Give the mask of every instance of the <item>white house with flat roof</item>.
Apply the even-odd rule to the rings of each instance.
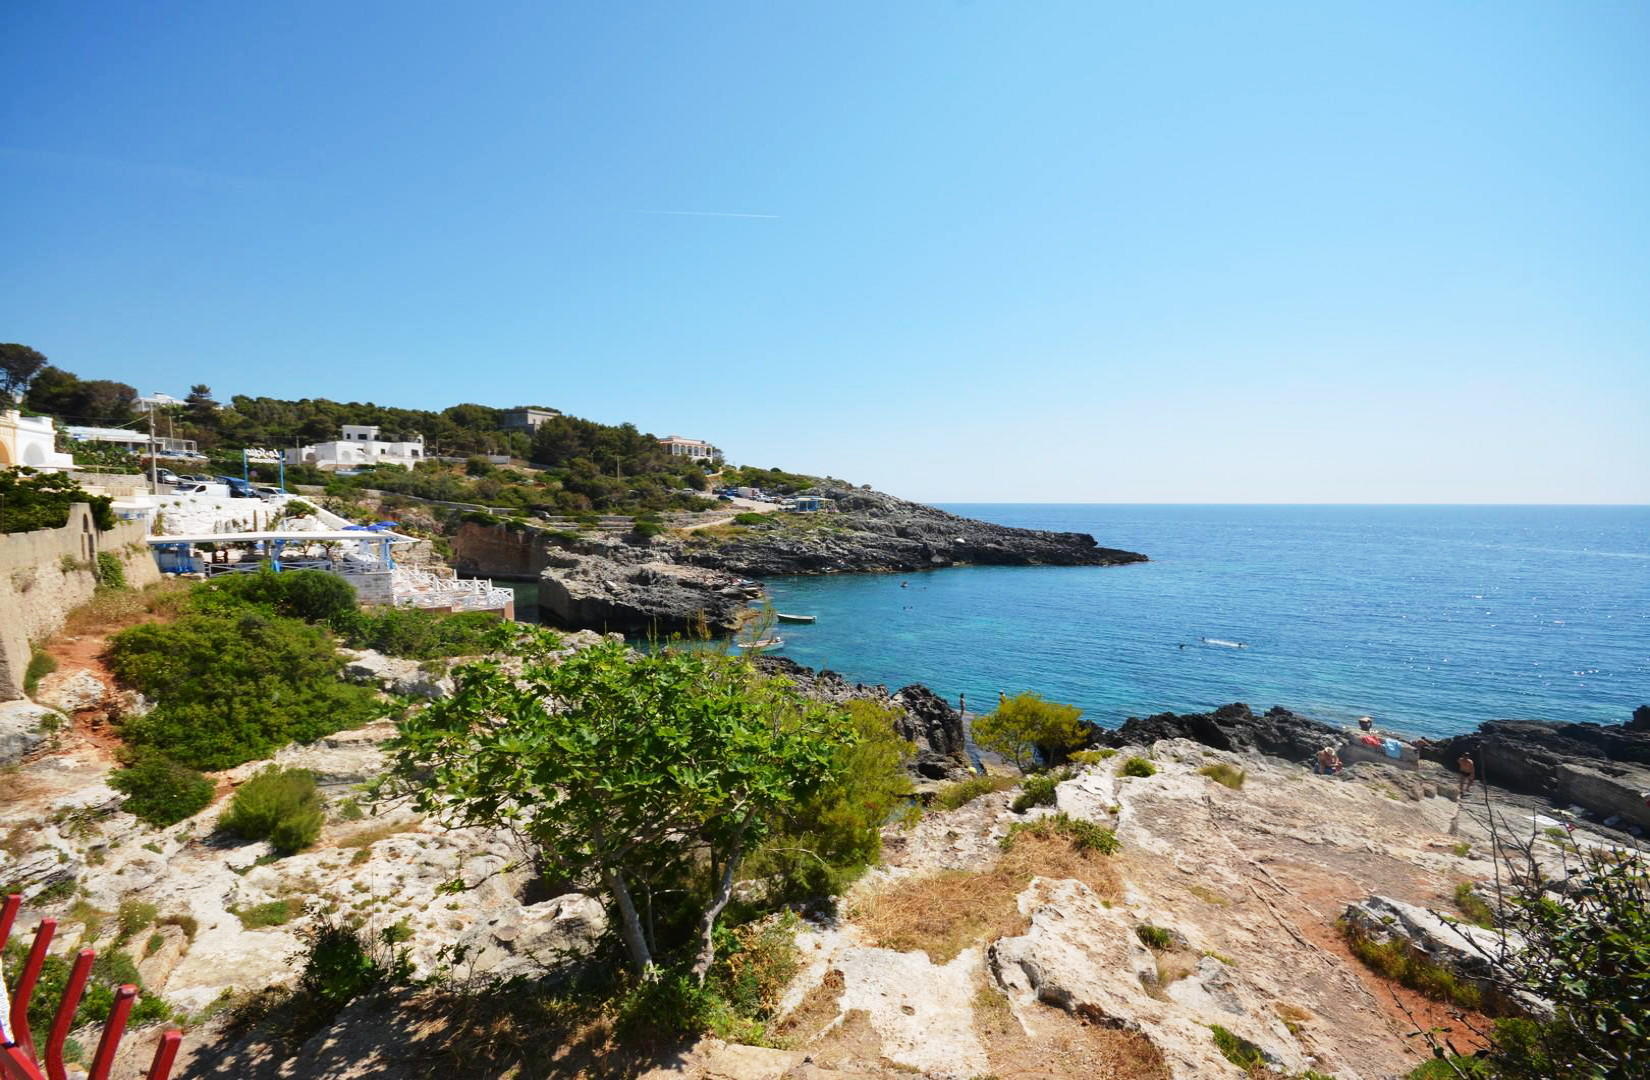
[[[284,450],[285,463],[289,465],[307,464],[324,470],[360,467],[377,464],[395,464],[410,468],[426,458],[422,434],[411,434],[396,438],[382,438],[380,428],[374,425],[342,425],[339,440]]]
[[[115,446],[135,454],[148,455],[152,448],[158,456],[199,454],[195,440],[157,436],[151,439],[147,431],[118,428],[69,425],[64,429],[71,439],[78,442],[97,442]]]
[[[671,435],[659,439],[660,444],[665,447],[672,456],[681,457],[718,459],[722,458],[722,450],[705,441],[687,438],[677,435]]]
[[[0,409],[0,468],[26,466],[46,471],[73,469],[75,464],[71,455],[55,451],[55,431],[51,418],[40,416],[24,416],[16,409]]]

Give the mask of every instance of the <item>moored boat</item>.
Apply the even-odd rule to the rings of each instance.
[[[793,623],[814,623],[817,617],[813,615],[805,615],[781,613],[776,613],[776,617],[780,622]]]

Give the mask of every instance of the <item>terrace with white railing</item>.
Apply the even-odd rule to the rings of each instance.
[[[394,606],[401,607],[441,608],[457,611],[501,611],[513,604],[514,596],[511,590],[499,587],[484,579],[464,579],[444,577],[426,571],[397,566],[391,573]]]

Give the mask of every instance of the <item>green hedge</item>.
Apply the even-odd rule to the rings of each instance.
[[[145,624],[122,631],[112,640],[111,663],[117,676],[159,703],[151,713],[123,721],[123,736],[134,746],[155,750],[188,766],[217,770],[267,756],[289,742],[305,742],[379,717],[385,710],[370,689],[340,682],[341,659],[326,631],[293,619],[267,616],[250,610],[237,617],[189,614],[170,624]]]

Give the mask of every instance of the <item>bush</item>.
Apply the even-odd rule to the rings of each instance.
[[[1207,777],[1233,790],[1242,789],[1246,776],[1246,771],[1228,763],[1217,763],[1205,766],[1197,770],[1199,774]]]
[[[317,791],[313,774],[306,770],[269,766],[255,774],[237,790],[230,807],[221,820],[222,827],[249,840],[269,840],[278,852],[289,854],[305,848],[314,842],[324,821],[324,805]]]
[[[0,534],[60,528],[67,524],[71,505],[86,502],[91,508],[95,526],[104,532],[117,524],[110,497],[89,495],[72,479],[61,473],[36,473],[28,469],[0,469]]]
[[[769,516],[761,513],[751,512],[741,512],[734,516],[733,523],[743,526],[750,526],[766,524],[770,521]]]
[[[913,744],[896,734],[889,709],[867,700],[852,699],[844,705],[852,720],[857,737],[852,744],[838,748],[832,780],[800,803],[777,822],[773,836],[751,855],[744,872],[751,880],[767,880],[766,901],[795,901],[837,895],[865,867],[877,861],[881,851],[881,827],[910,795],[910,781],[904,767],[914,754]]]
[[[1487,929],[1494,929],[1495,923],[1494,911],[1483,899],[1478,896],[1472,882],[1463,882],[1458,884],[1453,893],[1453,899],[1456,907],[1471,923]]]
[[[164,828],[197,814],[212,801],[215,784],[200,772],[153,752],[139,752],[127,766],[111,774],[108,784],[127,796],[122,808],[151,826]]]
[[[121,902],[118,909],[117,918],[120,941],[126,941],[155,922],[159,911],[155,904],[133,899],[128,899]]]
[[[116,988],[129,983],[143,989],[143,982],[132,959],[122,950],[112,949],[97,956],[73,1023],[76,1027],[106,1021],[113,1006]],[[28,1018],[31,1029],[41,1038],[49,1030],[66,987],[72,964],[71,956],[57,954],[46,957],[29,1004]],[[172,1013],[164,999],[144,993],[136,1000],[128,1022],[132,1027],[167,1019]],[[14,990],[22,973],[28,947],[21,938],[14,938],[5,947],[4,966],[8,990]]]
[[[1094,852],[1104,855],[1114,855],[1122,848],[1113,829],[1084,819],[1073,818],[1063,813],[1029,822],[1014,822],[999,844],[1005,850],[1011,850],[1018,836],[1029,835],[1044,838],[1062,836],[1070,842],[1073,848],[1081,852]]]
[[[1210,1027],[1215,1045],[1226,1059],[1237,1067],[1253,1074],[1266,1069],[1268,1064],[1264,1053],[1260,1047],[1217,1024]]]
[[[1154,776],[1157,772],[1157,767],[1149,760],[1139,756],[1131,756],[1124,763],[1120,771],[1121,776],[1144,778]]]
[[[1035,693],[1027,692],[1000,701],[996,710],[975,720],[973,726],[973,738],[982,747],[1002,755],[1022,770],[1027,770],[1037,763],[1052,763],[1061,755],[1085,742],[1089,733],[1080,723],[1081,710],[1074,706],[1046,701]]]
[[[1068,756],[1068,760],[1078,765],[1089,765],[1098,764],[1116,755],[1117,750],[1108,748],[1099,748],[1075,751]]]
[[[252,930],[286,924],[299,913],[297,903],[286,899],[277,899],[265,903],[246,907],[231,907],[231,912],[237,916],[245,930]]]
[[[185,616],[170,624],[145,624],[122,631],[112,639],[111,665],[117,676],[159,703],[151,713],[122,721],[122,734],[131,745],[149,748],[196,768],[221,769],[267,756],[291,741],[309,741],[382,715],[384,709],[370,689],[340,682],[341,660],[328,634],[298,621],[248,612],[237,618],[198,614]]]
[[[391,608],[375,611],[353,611],[335,620],[334,624],[347,644],[354,648],[375,650],[386,655],[414,659],[434,659],[484,653],[491,634],[500,626],[500,616],[491,612],[445,613],[413,608]]]
[[[948,784],[939,789],[933,800],[935,805],[942,810],[955,810],[981,796],[1009,789],[1017,785],[1012,778],[987,775],[978,775],[966,780]]]
[[[225,574],[204,583],[190,594],[188,605],[194,612],[239,617],[249,608],[270,615],[301,620],[310,623],[329,623],[356,611],[359,605],[355,590],[341,577],[321,570],[300,570],[277,572],[264,568],[255,573]]]
[[[45,675],[58,670],[58,660],[48,653],[38,650],[33,650],[25,671],[24,684],[25,694],[31,696],[37,691],[39,680]]]
[[[1143,924],[1136,927],[1136,935],[1142,944],[1154,951],[1160,951],[1172,948],[1174,944],[1174,936],[1169,930],[1149,924]]]
[[[1483,996],[1475,984],[1463,980],[1454,973],[1432,961],[1426,954],[1403,939],[1395,936],[1385,941],[1375,940],[1350,923],[1342,921],[1339,927],[1353,954],[1367,966],[1381,975],[1432,998],[1471,1009],[1483,1008]]]
[[[1037,774],[1025,778],[1021,792],[1012,802],[1011,809],[1021,814],[1032,807],[1054,805],[1056,801],[1056,786],[1063,777],[1053,774]]]
[[[106,588],[125,588],[127,584],[124,566],[116,556],[108,552],[98,552],[95,557],[95,564],[97,576],[101,585]]]

